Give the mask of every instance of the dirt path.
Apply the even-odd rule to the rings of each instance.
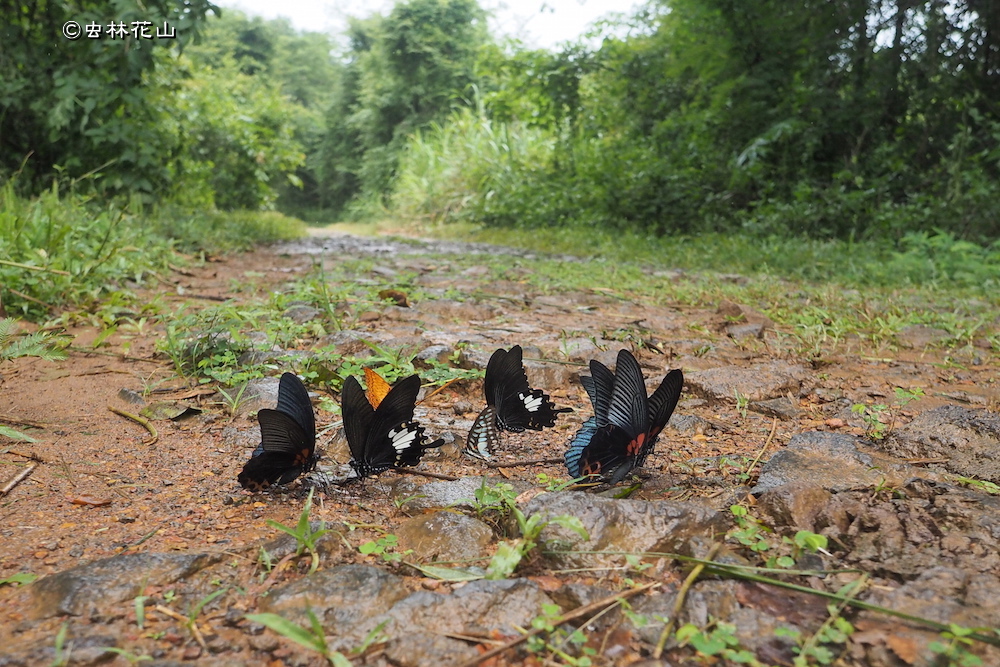
[[[780,400],[766,409],[728,399],[689,390],[648,468],[648,479],[636,497],[652,500],[716,497],[742,487],[748,462],[769,442],[764,462],[799,432],[816,430],[864,436],[866,426],[849,409],[853,403],[893,402],[893,387],[921,388],[927,397],[892,411],[897,429],[924,412],[947,404],[997,408],[996,357],[985,350],[956,351],[932,347],[859,354],[834,350],[815,366],[795,358],[779,324],[737,339],[724,332],[737,318],[714,307],[651,306],[605,289],[566,292],[537,290],[514,273],[498,278],[485,261],[476,265],[473,253],[494,253],[490,248],[441,242],[425,248],[387,240],[335,236],[229,257],[172,275],[169,284],[140,292],[139,303],[155,301],[161,310],[217,304],[221,298],[255,299],[309,274],[319,262],[329,270],[348,257],[371,260],[357,283],[389,283],[403,275],[414,300],[410,308],[386,305],[352,314],[347,328],[371,333],[382,345],[462,349],[466,365],[477,366],[495,347],[524,344],[527,357],[548,359],[529,364],[529,378],[574,412],[545,433],[505,439],[500,461],[556,457],[591,409],[576,377],[588,357],[611,360],[618,347],[635,347],[647,378],[658,381],[669,368],[681,367],[686,375],[717,368],[755,369],[772,362],[789,366],[794,382],[768,399]],[[243,415],[231,421],[213,393],[176,375],[169,360],[155,349],[165,325],[119,312],[119,329],[94,350],[92,345],[102,328],[82,317],[68,329],[75,345],[68,361],[15,360],[0,367],[0,419],[38,438],[36,443],[0,443],[0,481],[10,478],[33,457],[38,467],[0,502],[0,580],[23,571],[43,577],[85,562],[125,553],[208,551],[231,563],[234,579],[256,580],[256,543],[276,535],[268,520],[294,525],[302,508],[302,490],[252,495],[240,489],[235,479],[256,440],[255,422]],[[465,433],[482,404],[478,380],[455,383],[423,404],[418,414],[429,430],[452,442],[421,468],[458,477],[480,475],[488,470],[458,453]],[[388,532],[407,518],[380,485],[373,484],[365,491],[333,489],[322,495],[313,517],[357,526],[347,540],[354,546]],[[54,641],[60,619],[33,620],[30,597],[19,587],[0,586],[0,644],[8,647]],[[182,400],[203,411],[186,419],[155,421],[156,442],[142,426],[109,411],[109,406],[134,413],[142,408],[123,399],[126,389],[154,400]],[[321,430],[340,418],[320,411],[322,470],[347,462],[339,429]],[[194,656],[189,642],[168,635],[133,639],[145,651],[176,659]],[[538,474],[566,478],[560,464],[489,470],[519,482],[534,483]],[[256,661],[253,647],[234,637],[227,659]],[[340,562],[372,562],[355,551],[340,553]],[[391,485],[398,476],[388,472],[381,481]],[[308,350],[316,341],[303,339],[298,347]],[[124,604],[121,617],[135,618]]]

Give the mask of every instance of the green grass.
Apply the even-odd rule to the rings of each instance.
[[[548,253],[565,253],[588,259],[582,262],[568,262],[543,255],[533,260],[504,255],[447,256],[447,261],[455,266],[486,265],[492,270],[487,281],[508,279],[513,273],[543,292],[598,289],[627,298],[659,305],[681,305],[714,308],[725,298],[762,310],[777,323],[792,352],[807,357],[820,357],[846,344],[859,352],[895,347],[900,330],[917,323],[943,329],[950,335],[943,345],[951,349],[969,345],[975,338],[987,338],[995,350],[1000,349],[1000,338],[992,322],[1000,300],[996,287],[1000,261],[993,261],[994,251],[950,238],[913,237],[896,250],[884,244],[825,242],[786,238],[759,239],[717,236],[662,239],[625,234],[585,233],[581,229],[559,228],[538,230],[478,229],[461,225],[443,225],[419,231],[442,237],[510,245]],[[364,269],[364,261],[346,263],[340,270]],[[734,280],[726,274],[740,274],[746,280]]]
[[[212,212],[186,213],[176,210],[163,210],[151,217],[134,211],[141,209],[119,202],[99,202],[78,193],[60,193],[56,187],[31,200],[16,195],[13,180],[0,185],[0,298],[7,313],[38,321],[67,306],[86,306],[122,290],[127,282],[141,282],[152,274],[168,271],[171,263],[184,263],[184,258],[176,253],[174,248],[212,252],[245,249],[255,244],[304,236],[305,224],[276,212]]]

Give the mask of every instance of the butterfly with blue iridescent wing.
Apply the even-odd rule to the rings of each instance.
[[[615,373],[596,360],[590,362],[591,376],[582,376],[581,381],[594,407],[594,416],[587,419],[575,435],[565,455],[565,463],[572,478],[591,476],[615,485],[634,469],[643,466],[648,456],[653,452],[658,436],[668,421],[678,402],[683,386],[683,373],[678,369],[669,372],[654,393],[647,398],[645,383],[638,362],[628,350],[621,350],[618,355]]]

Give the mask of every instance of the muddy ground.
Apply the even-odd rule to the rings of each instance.
[[[82,318],[67,330],[75,345],[66,362],[19,359],[0,366],[0,420],[36,437],[37,443],[0,442],[0,483],[34,462],[32,474],[0,499],[0,580],[22,572],[40,576],[35,585],[0,585],[0,664],[45,664],[60,657],[60,627],[77,641],[71,664],[127,664],[126,658],[92,649],[110,644],[135,656],[210,664],[321,664],[319,656],[242,619],[242,613],[259,611],[267,593],[306,577],[309,559],[293,559],[269,576],[259,564],[259,545],[280,535],[267,521],[296,524],[308,488],[318,488],[312,519],[342,526],[339,543],[325,552],[320,571],[361,563],[393,573],[402,590],[457,594],[463,586],[422,578],[413,569],[356,550],[362,543],[395,533],[421,513],[400,500],[427,478],[390,472],[363,486],[320,485],[341,472],[348,454],[334,414],[318,411],[320,470],[315,482],[255,495],[241,489],[235,479],[258,438],[250,402],[232,419],[211,388],[180,377],[156,346],[165,326],[152,320],[138,329],[122,327],[95,350],[91,345],[102,329]],[[601,286],[579,291],[538,290],[516,272],[499,279],[462,244],[413,245],[338,237],[262,249],[181,269],[165,281],[138,289],[141,299],[196,308],[230,298],[238,302],[260,297],[314,271],[317,261],[329,269],[348,258],[371,257],[374,264],[357,280],[391,287],[396,274],[416,274],[423,298],[404,307],[386,304],[357,314],[347,325],[386,346],[461,348],[462,365],[481,368],[492,349],[519,343],[526,348],[529,379],[574,413],[561,416],[554,429],[506,438],[496,458],[502,462],[561,457],[569,438],[592,411],[576,377],[589,357],[611,362],[618,348],[634,349],[653,388],[669,368],[682,368],[690,380],[674,419],[648,463],[632,500],[689,502],[721,512],[731,527],[728,504],[747,500],[762,468],[798,434],[820,432],[852,437],[861,458],[874,454],[876,475],[839,486],[825,477],[797,480],[827,493],[815,502],[825,506],[854,494],[900,511],[927,507],[927,494],[904,491],[916,478],[947,487],[947,493],[973,493],[958,484],[955,475],[992,479],[988,455],[955,470],[946,451],[930,455],[913,445],[933,437],[918,431],[892,445],[874,442],[852,404],[893,403],[895,387],[923,389],[924,397],[891,411],[892,428],[899,433],[922,415],[953,406],[988,420],[998,407],[997,356],[987,343],[956,349],[940,346],[933,331],[911,330],[883,349],[830,349],[818,361],[797,358],[790,331],[766,319],[766,304],[651,305]],[[103,600],[100,586],[86,591],[91,603],[70,613],[31,591],[47,576],[112,556],[142,554],[210,554],[213,567],[200,580],[201,565],[163,582],[150,580],[118,599]],[[459,453],[467,430],[482,404],[480,381],[456,382],[422,403],[417,414],[428,430],[450,442],[422,463],[419,469],[460,478],[488,475],[537,492],[538,474],[567,478],[559,463],[492,469]],[[927,632],[884,618],[881,638],[835,644],[841,664],[931,664]],[[879,559],[903,558],[907,550],[871,550],[861,559],[853,542],[830,545],[826,568],[868,566],[888,591],[920,579],[919,571],[880,566]],[[553,564],[535,559],[522,573],[548,594],[570,584],[615,592],[626,587],[622,572],[552,572]],[[203,411],[184,419],[154,421],[158,437],[108,408],[137,412],[124,389],[154,400],[182,400]],[[817,520],[821,507],[781,513],[770,504],[760,519],[785,534],[797,527],[848,533],[860,510],[844,509],[844,526]],[[637,630],[617,639],[620,650],[593,656],[594,664],[630,664],[649,659],[656,643]],[[420,664],[413,655],[431,655],[448,665],[448,649],[406,656],[392,651],[392,638],[365,658],[370,664]],[[981,549],[979,571],[948,561],[960,574],[997,576],[994,545],[956,546],[954,551]],[[637,582],[679,583],[686,573],[678,563],[631,576]],[[227,588],[200,612],[203,645],[182,620],[209,592]],[[532,655],[510,651],[495,665],[566,660],[544,650]],[[764,664],[791,664],[794,652],[788,648],[756,651]],[[668,664],[701,664],[692,648],[667,648]],[[147,595],[144,628],[138,628],[134,596]],[[987,606],[967,624],[1000,625]],[[472,636],[460,641],[481,652],[493,644]],[[362,357],[366,351],[342,335],[337,344]],[[731,538],[725,547],[741,558],[753,557]],[[741,589],[737,606],[752,607],[753,592]],[[650,277],[669,291],[673,276]],[[991,422],[979,429],[988,450]],[[483,547],[486,557],[497,547],[495,535]],[[317,341],[303,338],[296,349],[309,350]],[[823,621],[802,621],[811,632]],[[918,634],[922,640],[886,640]]]

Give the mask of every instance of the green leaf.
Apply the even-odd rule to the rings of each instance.
[[[501,541],[487,568],[486,578],[491,580],[508,578],[511,575],[521,560],[523,555],[519,544],[505,541]]]
[[[306,629],[276,614],[270,613],[257,613],[244,616],[252,622],[259,623],[275,632],[307,648],[323,653],[326,649],[325,641],[322,641]]]
[[[575,532],[584,540],[589,540],[589,534],[580,519],[574,516],[566,515],[561,515],[551,519],[550,522],[558,525],[564,528]]]
[[[37,440],[12,428],[0,424],[0,435],[11,439],[26,442],[37,442]]]
[[[476,572],[468,569],[443,567],[430,565],[419,565],[411,563],[407,564],[429,577],[446,581],[470,581],[482,579],[486,576],[484,572]]]
[[[0,579],[0,585],[11,584],[15,584],[22,585],[31,583],[37,579],[38,575],[31,573],[16,573],[6,578]]]

